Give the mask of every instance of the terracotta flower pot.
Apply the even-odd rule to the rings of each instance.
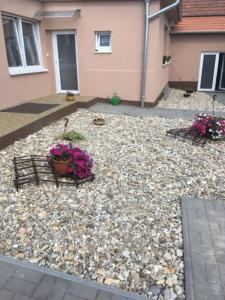
[[[55,170],[59,175],[64,176],[68,175],[68,173],[69,161],[61,161],[53,160],[53,166]]]

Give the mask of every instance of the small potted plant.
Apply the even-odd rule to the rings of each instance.
[[[69,91],[68,91],[66,95],[66,101],[74,101],[75,99],[75,94]]]
[[[88,155],[86,151],[78,147],[71,144],[57,144],[56,146],[50,149],[49,160],[56,172],[61,176],[66,176],[75,175],[79,179],[85,179],[90,177],[93,175],[91,170],[93,166],[93,162],[92,158]]]
[[[169,64],[171,61],[171,56],[167,56],[167,63]]]
[[[163,67],[167,66],[171,61],[171,56],[164,55],[163,58],[163,62],[162,60]]]
[[[165,55],[164,54],[162,62],[163,66],[166,65],[167,60],[167,56]]]
[[[120,105],[121,101],[121,98],[116,94],[118,93],[114,93],[112,97],[110,98],[109,96],[108,98],[111,104],[115,106],[116,106]]]

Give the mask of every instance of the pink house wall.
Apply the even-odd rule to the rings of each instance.
[[[77,39],[78,58],[80,90],[80,95],[96,96],[103,97],[110,96],[113,92],[117,92],[122,98],[131,99],[137,98],[140,84],[140,77],[142,46],[143,24],[137,16],[142,15],[143,7],[137,2],[133,2],[129,3],[129,9],[127,9],[127,3],[121,2],[105,2],[103,6],[101,2],[81,2],[77,3],[48,3],[44,5],[46,11],[81,9],[81,17],[74,17],[70,19],[49,19],[44,22],[45,29],[50,31],[59,30],[75,30]],[[95,53],[95,31],[112,31],[112,54],[107,54]]]
[[[4,82],[4,87],[0,97],[0,108],[9,107],[26,101],[35,98],[55,93],[56,91],[54,61],[52,43],[52,33],[56,30],[72,30],[76,31],[78,56],[78,73],[80,85],[80,95],[106,97],[116,92],[120,95],[122,99],[139,101],[140,97],[141,73],[143,49],[144,15],[144,5],[143,1],[112,1],[104,2],[100,1],[80,2],[47,2],[42,4],[37,0],[19,0],[19,5],[17,0],[1,0],[0,5],[0,9],[3,11],[28,17],[32,17],[38,11],[42,10],[49,11],[81,9],[81,17],[75,16],[71,18],[57,18],[45,20],[41,22],[41,37],[42,53],[44,64],[44,68],[48,68],[48,72],[43,73],[9,76],[2,24],[0,24],[0,46],[2,50],[0,77],[1,82]],[[150,33],[148,69],[146,89],[146,102],[154,102],[168,81],[169,71],[169,67],[162,68],[163,44],[163,37],[164,27],[167,22],[166,16],[162,16],[150,23]],[[107,31],[112,31],[112,54],[107,54],[95,53],[95,31]],[[158,10],[160,1],[156,0],[152,0],[151,8],[151,12]]]
[[[201,52],[205,52],[209,51],[216,52],[225,52],[225,34],[215,34],[177,34],[172,35],[171,51],[172,59],[171,67],[170,72],[170,81],[173,82],[180,83],[184,82],[191,83],[197,83],[199,74],[200,58]]]
[[[102,2],[86,2],[48,3],[44,4],[44,9],[47,11],[68,10],[81,9],[81,18],[76,16],[70,19],[51,19],[43,21],[45,29],[49,31],[75,29],[77,36],[78,58],[80,86],[80,94],[93,96],[106,97],[111,95],[116,91],[123,99],[139,101],[140,95],[141,73],[143,49],[143,32],[144,28],[143,21],[144,6],[142,1],[120,2],[109,1],[102,4]],[[163,45],[163,41],[161,33],[164,29],[164,25],[167,21],[165,16],[151,22],[150,31],[148,74],[146,93],[146,101],[151,102],[155,101],[168,81],[168,70],[162,68]],[[95,53],[95,31],[112,31],[112,54],[107,54]],[[152,1],[151,12],[159,10],[159,1]]]

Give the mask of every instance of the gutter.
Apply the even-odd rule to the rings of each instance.
[[[167,12],[176,7],[180,4],[181,0],[177,0],[172,4],[164,8],[159,11],[152,14],[149,14],[149,5],[151,0],[145,0],[145,8],[144,27],[144,42],[143,59],[142,72],[141,91],[141,98],[140,96],[141,107],[144,108],[145,94],[146,88],[147,68],[147,60],[149,40],[149,22],[154,19],[158,17],[162,14]]]

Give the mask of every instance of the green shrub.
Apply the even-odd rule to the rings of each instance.
[[[80,133],[73,130],[68,132],[67,132],[61,135],[60,138],[66,140],[67,140],[73,143],[76,142],[80,141],[85,140],[85,136]]]

